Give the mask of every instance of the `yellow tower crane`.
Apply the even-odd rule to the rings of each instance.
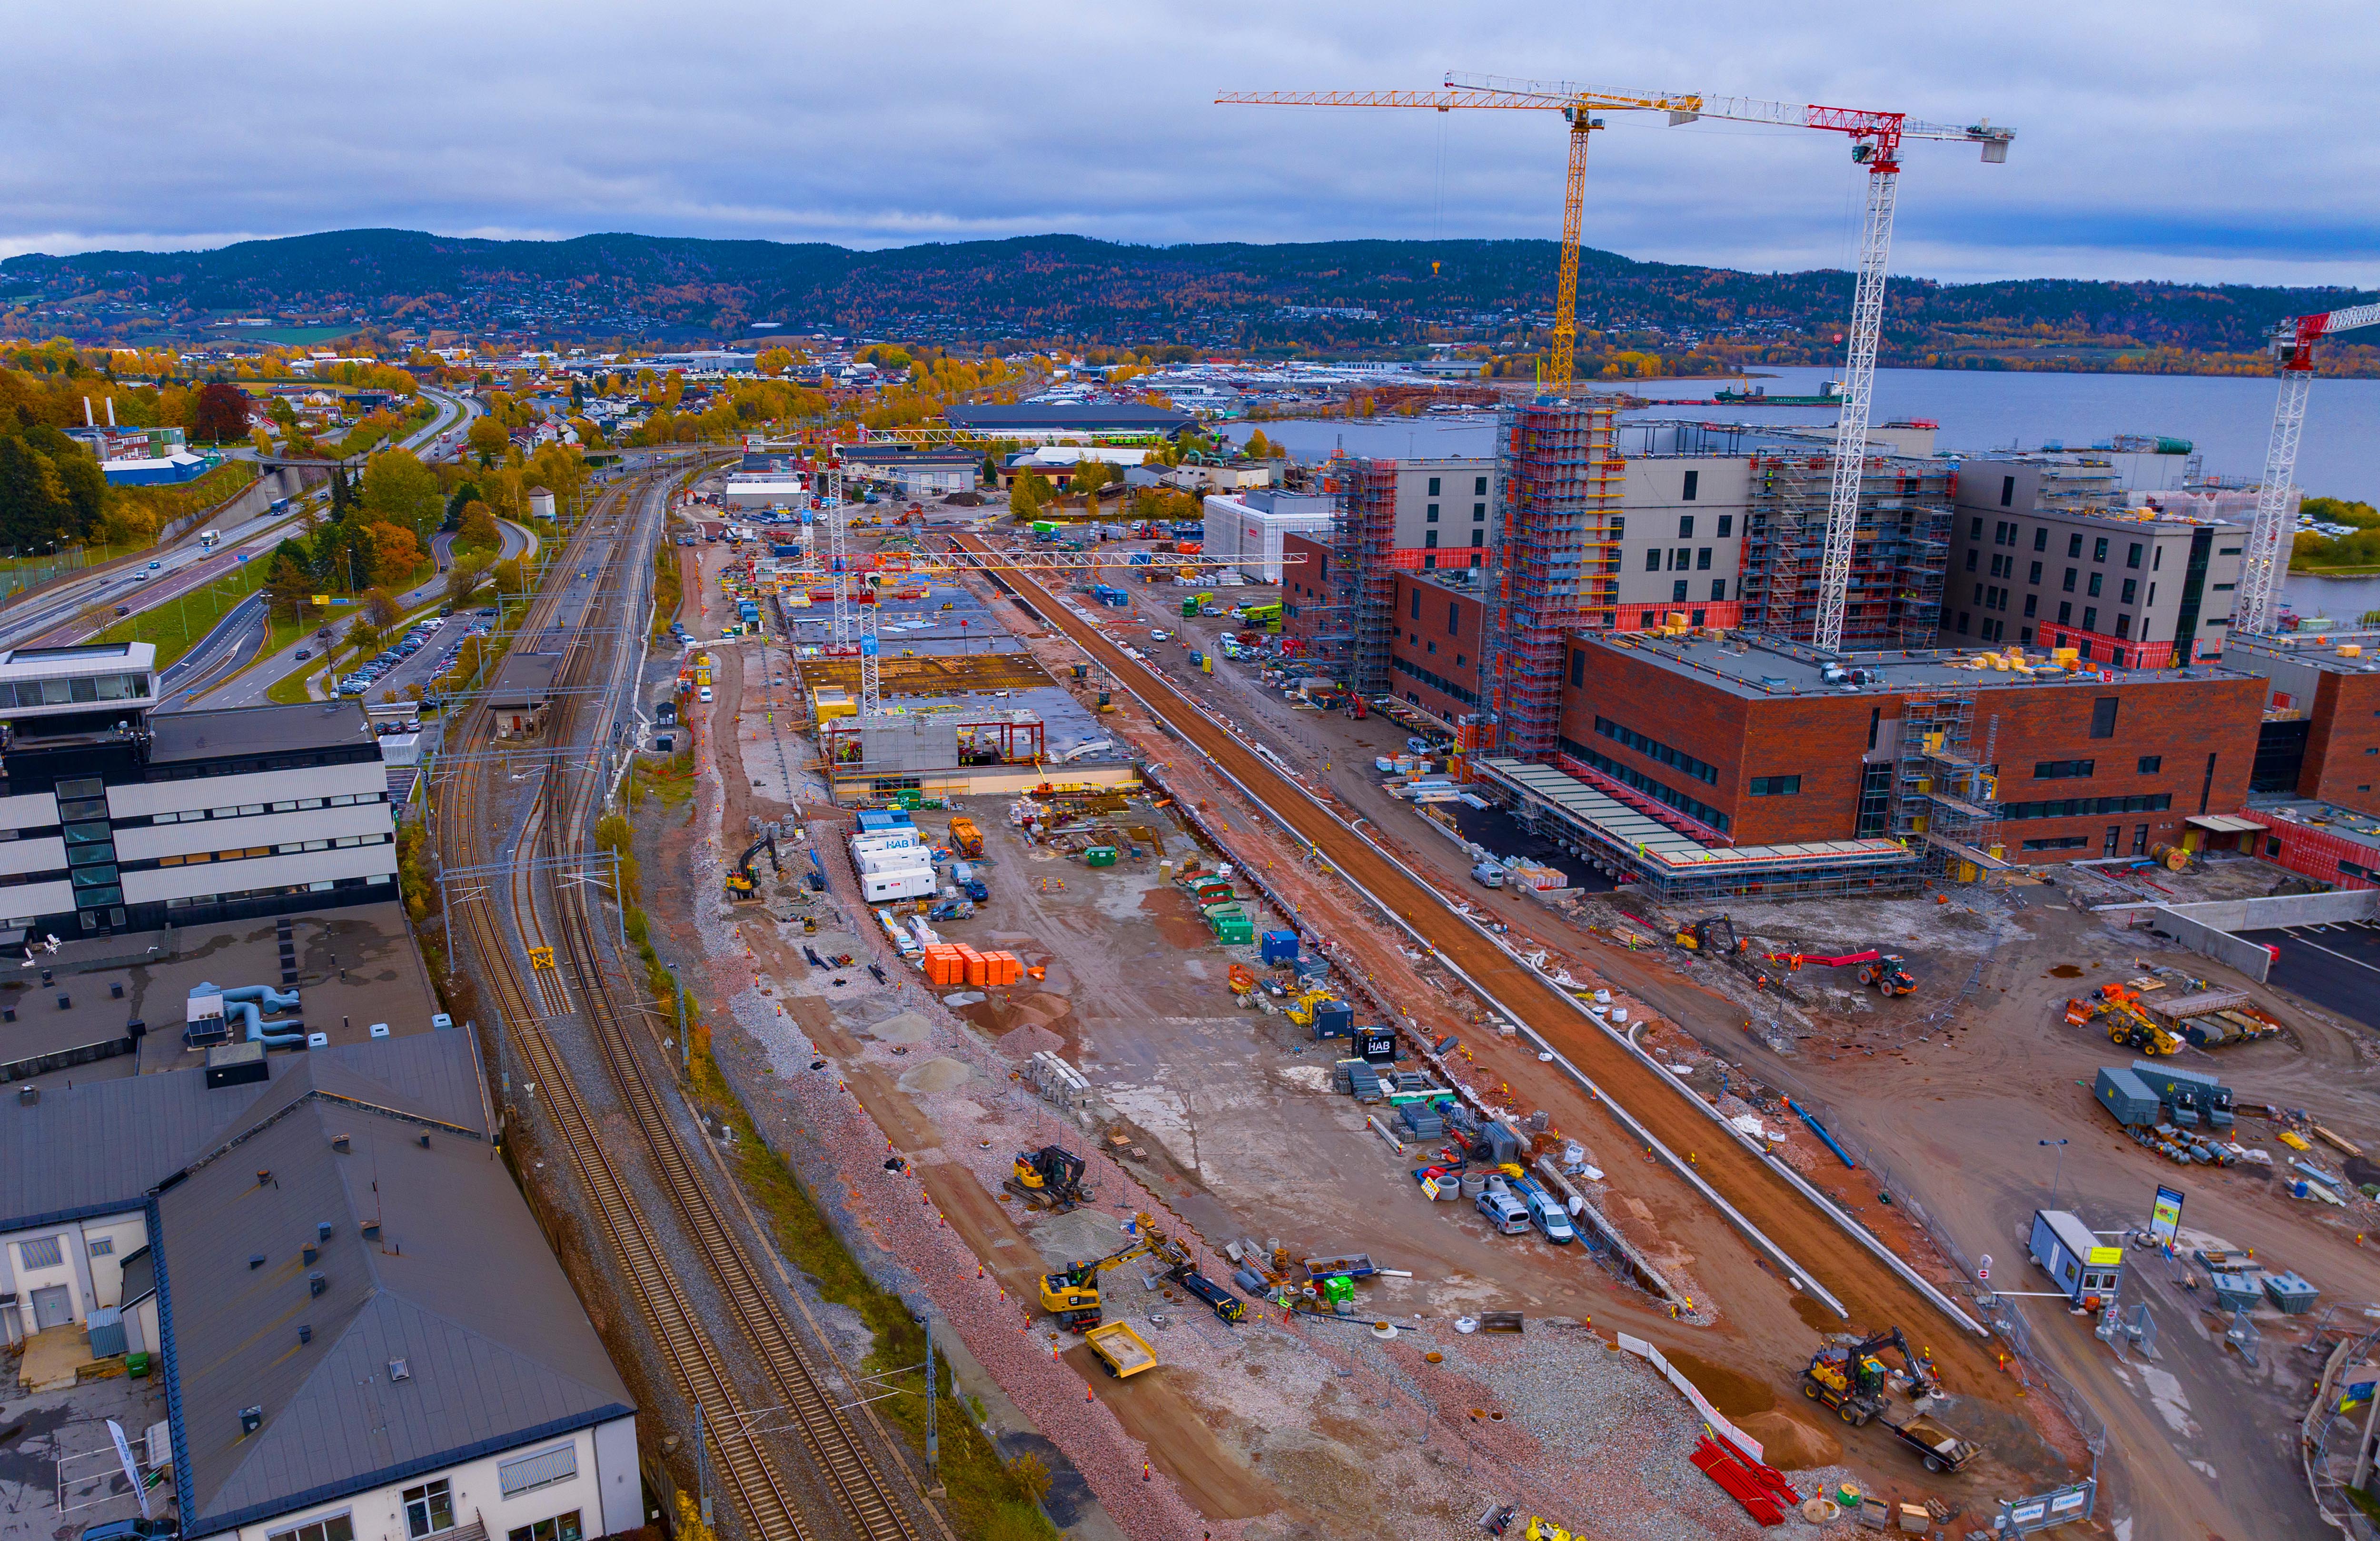
[[[1215,99],[1219,104],[1396,108],[1560,111],[1569,127],[1563,224],[1550,355],[1544,383],[1556,392],[1567,392],[1574,369],[1578,274],[1589,134],[1604,126],[1597,110],[1668,112],[1672,122],[1689,122],[1700,113],[1704,99],[1695,93],[1633,94],[1563,86],[1557,94],[1529,82],[1532,89],[1456,88],[1432,91],[1286,91],[1222,93]]]

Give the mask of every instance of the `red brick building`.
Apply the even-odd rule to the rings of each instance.
[[[1283,651],[1316,663],[1345,667],[1352,658],[1353,613],[1333,586],[1346,575],[1333,572],[1332,550],[1324,538],[1291,532],[1284,536],[1281,594]]]
[[[2269,687],[2256,790],[2318,800],[2367,814],[2380,814],[2380,632],[2349,634],[2289,634],[2235,638],[2226,657],[2227,665],[2259,674]]]
[[[1987,841],[2012,863],[2147,852],[2155,843],[2180,843],[2189,816],[2238,811],[2248,793],[2266,686],[2258,677],[2216,669],[2036,676],[1965,667],[1960,655],[1896,653],[1848,670],[1796,645],[1745,640],[1575,635],[1566,672],[1557,763],[1590,783],[1710,844],[1773,846],[1921,833],[1923,746],[1900,742],[1912,699],[1937,723],[1948,701],[1962,700],[1967,758],[1998,769]]]
[[[1465,570],[1439,571],[1398,571],[1392,587],[1390,618],[1393,625],[1389,663],[1390,695],[1428,713],[1451,728],[1461,728],[1482,710],[1481,654],[1485,639],[1485,608],[1476,584],[1465,580]]]

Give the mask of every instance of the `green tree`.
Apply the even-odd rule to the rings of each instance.
[[[89,452],[51,424],[39,424],[26,431],[27,442],[52,462],[71,511],[72,532],[79,538],[89,539],[98,530],[107,510],[110,491],[101,467]]]
[[[360,505],[374,520],[398,526],[419,538],[426,539],[443,518],[443,502],[436,475],[407,450],[389,449],[371,455],[366,465]]]
[[[457,551],[492,552],[501,548],[502,535],[492,510],[484,503],[474,501],[465,506],[456,526],[455,546]]]
[[[285,620],[300,620],[309,608],[315,582],[291,549],[291,542],[284,542],[272,558],[272,564],[264,588],[270,611],[273,615]]]
[[[458,606],[487,576],[494,562],[492,553],[483,551],[463,551],[458,552],[447,571],[444,590],[445,601]]]
[[[0,438],[0,541],[21,550],[42,546],[67,537],[74,512],[66,484],[54,463],[20,437]]]

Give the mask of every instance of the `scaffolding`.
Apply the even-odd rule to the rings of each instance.
[[[1569,633],[1577,629],[1609,629],[1616,624],[1620,555],[1610,523],[1619,511],[1625,468],[1615,445],[1615,406],[1608,402],[1545,399],[1502,408],[1498,422],[1500,527],[1495,534],[1485,685],[1496,719],[1496,746],[1500,754],[1531,759],[1550,753],[1556,745]]]
[[[1876,455],[1864,460],[1840,649],[1932,648],[1937,634],[1948,567],[1955,472],[1947,467]],[[1818,590],[1832,482],[1832,455],[1770,452],[1751,456],[1752,500],[1747,517],[1740,591],[1742,626],[1750,630],[1807,642],[1815,637],[1820,606]]]
[[[1903,698],[1890,814],[1892,836],[1925,853],[1926,871],[1938,873],[1966,868],[1961,875],[1968,878],[2010,867],[2004,855],[1996,764],[1998,717],[1990,718],[1982,745],[1973,740],[1975,693],[1971,687],[1925,692]]]

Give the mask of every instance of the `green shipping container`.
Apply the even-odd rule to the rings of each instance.
[[[1088,848],[1085,853],[1086,865],[1092,868],[1112,867],[1117,863],[1118,854],[1116,847],[1103,845]]]

